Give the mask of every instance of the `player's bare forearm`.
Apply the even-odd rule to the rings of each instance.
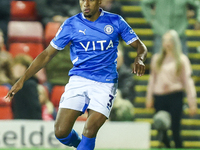
[[[146,59],[147,53],[148,52],[146,47],[140,39],[137,40],[129,45],[131,45],[131,46],[137,50],[137,57],[143,61],[143,63]]]
[[[45,66],[46,66],[47,63],[57,54],[57,50],[52,47],[53,46],[48,46],[44,51],[35,58],[29,67],[26,71],[24,75],[22,76],[21,80],[25,81],[27,80],[41,69]]]
[[[145,71],[145,67],[144,62],[146,60],[147,52],[148,52],[146,47],[139,39],[137,40],[129,45],[131,45],[131,46],[137,50],[137,55],[134,62],[133,67],[133,73],[137,74],[137,76],[141,76],[144,75]]]

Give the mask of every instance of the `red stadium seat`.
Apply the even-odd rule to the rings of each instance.
[[[51,93],[51,101],[53,104],[56,110],[58,110],[59,105],[61,96],[63,93],[65,89],[65,86],[54,86]],[[87,112],[84,112],[86,113],[82,115],[77,118],[77,121],[86,121],[87,119]]]
[[[43,41],[43,28],[41,22],[35,21],[10,21],[8,25],[8,44],[13,43],[20,43],[18,42],[27,43],[42,43]]]
[[[0,106],[9,106],[10,104],[10,102],[5,102],[4,98],[7,94],[9,90],[10,89],[6,86],[4,86],[0,85]]]
[[[54,86],[51,93],[51,101],[56,109],[57,111],[58,108],[61,96],[63,94],[65,87],[66,86]]]
[[[11,109],[10,102],[5,102],[4,98],[8,92],[9,91],[8,87],[4,86],[0,86],[0,119],[12,119],[13,117],[12,111]]]
[[[11,1],[11,20],[28,21],[36,21],[38,19],[37,14],[36,7],[36,3],[33,1]]]
[[[21,54],[26,54],[30,55],[33,59],[37,57],[37,55],[39,55],[43,50],[43,45],[40,43],[11,43],[9,47],[9,51],[12,55],[14,57],[18,54],[23,53]]]
[[[13,119],[13,115],[12,110],[10,106],[0,106],[0,119]]]
[[[44,38],[45,42],[45,46],[48,46],[50,42],[55,36],[61,24],[61,23],[54,22],[51,22],[47,23],[47,24],[45,28],[45,33]]]

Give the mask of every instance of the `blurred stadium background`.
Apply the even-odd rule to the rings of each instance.
[[[152,55],[153,37],[153,33],[151,29],[151,26],[147,23],[142,14],[140,4],[140,0],[131,0],[133,5],[127,5],[130,0],[120,0],[123,4],[122,8],[123,14],[124,12],[125,19],[132,27],[139,37],[140,37],[147,47],[149,51],[146,63],[149,64]],[[190,60],[192,65],[193,73],[192,77],[195,83],[197,94],[198,102],[198,108],[200,107],[200,76],[199,78],[200,72],[200,55],[199,51],[200,45],[200,30],[193,30],[193,26],[195,22],[194,18],[189,19],[189,26],[186,31],[187,39],[188,39],[187,44],[189,48],[189,52],[188,56]],[[144,105],[148,79],[149,79],[149,65],[147,65],[146,75],[141,78],[136,76],[133,77],[135,81],[135,85],[134,89],[136,92],[136,97],[134,101],[135,113],[135,121],[144,121],[148,122],[152,124],[153,122],[152,118],[155,111],[154,109],[146,110]],[[193,118],[189,117],[187,109],[185,109],[183,117],[181,122],[182,126],[182,130],[181,133],[183,141],[183,146],[186,148],[195,148],[200,149],[200,110],[198,109],[198,114]],[[157,131],[152,128],[151,133],[151,147],[154,148],[158,147],[159,143],[157,139]],[[126,57],[132,60],[136,56],[136,52],[131,52],[131,48],[130,48],[124,43],[126,50],[129,50]],[[186,106],[187,101],[185,97],[184,102]],[[169,131],[169,134],[172,135],[172,131]],[[173,145],[173,141],[171,144]]]

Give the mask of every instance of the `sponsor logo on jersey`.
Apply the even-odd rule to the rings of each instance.
[[[88,41],[87,44],[84,45],[82,42],[79,42],[81,46],[86,50],[84,51],[88,51],[89,47],[91,46],[93,50],[96,50],[97,45],[100,46],[100,47],[102,51],[106,50],[110,48],[113,48],[114,47],[113,42],[111,39],[108,44],[109,45],[106,45],[107,41],[108,40],[101,40],[99,41]]]
[[[104,28],[104,32],[107,34],[112,34],[114,30],[114,28],[110,25],[106,25]]]

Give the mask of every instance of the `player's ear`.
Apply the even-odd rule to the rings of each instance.
[[[99,4],[101,4],[102,0],[99,0]]]

